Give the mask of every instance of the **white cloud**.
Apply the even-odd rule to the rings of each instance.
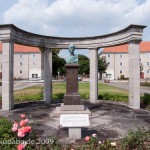
[[[21,28],[31,32],[49,35],[62,36],[86,36],[99,35],[113,32],[123,28],[131,24],[141,24],[146,25],[150,24],[150,9],[148,8],[150,5],[150,1],[148,0],[106,0],[78,0],[80,1],[74,0],[54,0],[51,2],[47,0],[20,0],[9,9],[5,12],[4,17],[4,23],[13,23],[17,26]]]

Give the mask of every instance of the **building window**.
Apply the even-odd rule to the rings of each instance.
[[[120,58],[123,58],[123,54],[120,54]]]
[[[147,64],[148,67],[150,65],[148,61]]]
[[[106,59],[106,56],[102,56],[102,59]]]
[[[108,58],[111,58],[111,56],[112,55],[108,54]]]
[[[22,65],[22,62],[20,62],[20,65]]]
[[[35,58],[35,54],[31,55],[34,57],[32,58]]]
[[[35,65],[35,62],[33,62],[33,65]]]
[[[110,66],[110,62],[108,62],[108,66]]]
[[[120,74],[122,74],[122,70],[120,70]]]
[[[22,54],[21,53],[19,57],[22,58]]]
[[[147,70],[148,75],[150,72],[150,70]]]
[[[38,78],[38,74],[32,74],[32,78]]]
[[[122,66],[122,62],[120,62],[120,66]]]
[[[22,70],[20,70],[20,74],[22,74]]]

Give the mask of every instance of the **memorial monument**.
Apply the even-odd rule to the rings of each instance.
[[[65,64],[66,70],[66,94],[64,96],[64,105],[80,105],[80,96],[78,92],[78,70],[79,66],[78,61],[78,55],[74,54],[75,49],[75,45],[74,44],[70,44],[68,48],[70,54],[66,59],[66,66]],[[81,110],[85,109],[82,107],[83,108],[79,110]],[[75,108],[73,106],[73,108],[71,110]]]
[[[77,56],[74,52],[75,50],[75,46],[74,44],[70,44],[68,48],[70,54],[66,59],[66,66],[65,64],[66,70],[66,93],[64,96],[63,104],[61,104],[61,107],[57,107],[54,113],[57,114],[59,114],[60,118],[60,125],[63,127],[68,127],[69,133],[69,138],[72,139],[81,139],[81,128],[83,127],[87,127],[90,125],[89,120],[89,116],[90,112],[88,108],[85,109],[84,105],[81,105],[81,99],[78,90],[78,71],[79,67],[78,60],[78,54]]]

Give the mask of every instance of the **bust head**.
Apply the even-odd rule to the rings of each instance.
[[[70,44],[68,48],[68,49],[70,53],[70,54],[74,55],[75,45],[74,44]]]

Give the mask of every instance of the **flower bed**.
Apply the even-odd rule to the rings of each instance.
[[[116,141],[111,141],[108,139],[102,140],[100,141],[97,135],[98,134],[93,133],[92,135],[87,136],[83,139],[79,140],[81,141],[77,143],[68,144],[64,144],[60,143],[57,137],[51,137],[51,136],[47,139],[41,139],[34,131],[34,125],[31,125],[30,120],[23,114],[20,115],[21,120],[12,123],[5,118],[0,118],[0,149],[15,150],[34,150],[32,149],[40,150],[44,150],[42,149],[49,150],[146,150],[150,149],[150,130],[146,132],[144,129],[139,129],[135,132],[130,131],[126,136],[124,139]]]

